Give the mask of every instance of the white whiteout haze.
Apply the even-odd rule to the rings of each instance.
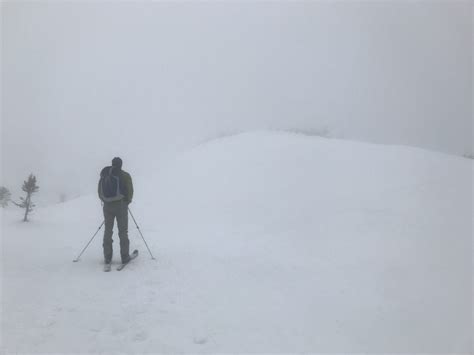
[[[37,173],[42,190],[41,199],[55,202],[64,190],[70,197],[91,191],[97,177],[97,171],[114,156],[121,155],[126,165],[139,168],[145,164],[160,163],[168,154],[222,134],[258,129],[292,129],[312,132],[327,128],[332,136],[380,143],[411,145],[460,155],[472,151],[472,7],[470,1],[262,2],[73,2],[47,1],[29,2],[3,1],[2,6],[2,181],[17,195],[23,179],[31,172]],[[64,180],[65,175],[79,175],[82,180],[72,185]]]
[[[473,209],[473,160],[462,155],[473,155],[472,57],[473,3],[469,1],[210,1],[203,2],[5,1],[1,2],[1,58],[0,185],[9,188],[15,201],[21,196],[21,185],[30,172],[36,174],[40,190],[33,198],[38,204],[29,223],[22,223],[22,210],[11,204],[1,211],[1,306],[0,353],[124,353],[241,352],[245,353],[350,352],[472,353]],[[102,209],[96,194],[99,171],[116,156],[123,158],[123,169],[131,173],[136,191],[131,208],[157,260],[152,261],[131,219],[129,227],[132,249],[138,248],[141,255],[122,271],[102,272],[102,229],[77,264],[72,262],[102,222]],[[114,233],[115,259],[118,263],[118,236]]]
[[[142,254],[121,272],[102,273],[101,236],[97,237],[78,263],[71,262],[100,224],[101,207],[94,194],[38,210],[29,224],[20,222],[16,210],[8,209],[4,212],[3,297],[3,340],[7,352],[84,353],[281,352],[339,352],[468,353],[471,348],[472,217],[471,192],[473,161],[414,148],[389,147],[298,135],[260,132],[215,140],[182,154],[160,171],[149,171],[138,179],[142,180],[132,210],[157,261],[153,261],[132,222],[130,229],[131,247],[139,249]],[[117,248],[114,261],[120,261]]]

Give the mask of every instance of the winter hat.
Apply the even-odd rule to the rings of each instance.
[[[121,169],[122,165],[122,159],[118,157],[114,157],[116,158],[113,158],[112,162],[112,166]]]

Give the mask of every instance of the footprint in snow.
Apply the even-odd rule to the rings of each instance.
[[[195,337],[194,339],[194,343],[197,344],[202,345],[207,343],[208,339],[205,337]]]
[[[56,324],[56,321],[54,319],[50,319],[48,320],[42,324],[42,327],[45,328],[49,328]]]
[[[125,330],[127,329],[119,327],[115,327],[113,328],[111,333],[114,335],[118,335],[123,333],[127,331]]]
[[[144,331],[137,333],[133,338],[134,341],[137,342],[144,341],[148,338],[148,334]]]

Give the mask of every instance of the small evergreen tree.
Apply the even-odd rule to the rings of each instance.
[[[0,189],[0,206],[4,208],[5,207],[7,206],[11,198],[11,194],[9,190],[5,187],[1,186]]]
[[[22,190],[26,193],[26,197],[20,197],[21,203],[14,203],[18,206],[25,209],[24,222],[28,221],[28,214],[32,211],[35,206],[31,199],[32,195],[38,191],[39,187],[36,183],[36,177],[32,174],[30,174],[27,180],[23,182]]]

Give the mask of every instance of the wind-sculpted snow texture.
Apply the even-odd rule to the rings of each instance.
[[[101,231],[78,263],[71,263],[101,223],[101,206],[94,193],[70,202],[36,210],[30,223],[22,223],[18,211],[9,207],[3,214],[2,300],[3,304],[2,333],[5,352],[103,353],[172,352],[467,352],[471,351],[472,281],[472,160],[406,147],[376,145],[282,133],[254,132],[212,141],[183,153],[167,164],[134,177],[137,198],[130,206],[157,261],[152,261],[133,223],[129,225],[132,250],[139,249],[141,256],[121,272],[102,273]],[[116,234],[114,264],[119,264],[118,241]]]

